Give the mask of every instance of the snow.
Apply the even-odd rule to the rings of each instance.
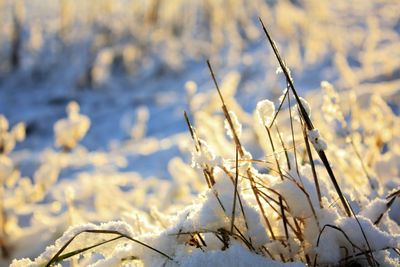
[[[199,151],[196,151],[192,152],[192,166],[194,166],[202,170],[204,166],[210,166],[212,167],[218,165],[221,161],[221,159],[215,155],[214,151],[213,151],[212,147],[209,146],[206,141],[200,139],[199,142],[200,143],[199,147]]]
[[[272,121],[273,118],[275,114],[275,108],[274,104],[270,100],[266,99],[257,103],[257,107],[256,108],[258,117],[260,124],[269,126],[269,125]]]
[[[356,7],[349,1],[324,2],[318,1],[258,1],[244,4],[240,1],[176,2],[150,1],[144,5],[138,1],[87,2],[67,1],[33,1],[18,1],[18,16],[14,19],[22,24],[21,65],[15,69],[9,63],[9,55],[13,46],[11,36],[15,27],[11,13],[14,3],[0,1],[0,19],[4,26],[0,30],[0,241],[11,254],[7,259],[1,254],[0,265],[7,265],[14,259],[12,266],[38,266],[45,264],[65,242],[83,230],[106,230],[119,231],[164,253],[159,253],[137,242],[123,238],[94,248],[62,263],[80,266],[307,266],[316,261],[317,266],[342,264],[347,257],[358,264],[366,264],[364,252],[371,245],[374,257],[381,266],[399,266],[399,257],[388,247],[399,248],[399,198],[387,209],[388,195],[399,188],[400,158],[399,80],[398,75],[399,50],[398,3],[394,1],[363,2]],[[263,18],[291,72],[301,103],[316,128],[306,133],[317,152],[324,151],[345,197],[353,208],[356,216],[346,216],[335,189],[317,153],[312,150],[313,167],[307,154],[300,120],[293,120],[294,137],[291,132],[288,104],[284,102],[276,120],[284,146],[274,126],[270,130],[276,152],[272,152],[265,127],[270,125],[280,102],[277,98],[287,83],[270,49],[256,20],[259,15]],[[210,58],[234,128],[242,145],[237,169],[235,139],[221,109],[221,102],[207,70],[204,58]],[[83,233],[70,244],[65,253],[107,240],[111,235]],[[190,136],[182,114],[185,109],[196,131],[194,141]],[[293,118],[298,117],[298,104],[290,91]],[[237,196],[234,195],[236,174],[238,178]],[[367,178],[373,180],[374,189],[370,188]],[[355,146],[361,156],[355,157]],[[341,39],[348,32],[355,33]],[[373,224],[382,215],[379,224]],[[348,143],[350,136],[355,145]]]
[[[327,149],[327,145],[323,138],[321,137],[318,129],[314,129],[309,131],[308,132],[308,137],[316,150],[319,151],[323,151]]]
[[[305,111],[309,118],[310,116],[311,118],[311,108],[309,104],[304,98],[301,97],[299,98],[302,106],[303,106]],[[300,105],[298,104],[297,104],[295,105]]]
[[[299,263],[281,263],[274,261],[268,260],[263,257],[254,254],[245,249],[241,245],[233,244],[229,249],[222,251],[217,251],[210,253],[205,253],[198,250],[194,252],[189,256],[184,256],[180,261],[181,266],[234,266],[246,266],[251,263],[251,266],[255,266],[288,267],[301,267],[306,265]]]

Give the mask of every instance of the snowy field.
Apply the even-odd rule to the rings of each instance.
[[[223,0],[219,1],[107,0],[89,1],[0,0],[0,165],[0,266],[117,266],[400,266],[400,22],[398,1],[303,1]],[[281,67],[259,21],[261,17],[289,68]],[[219,95],[206,62],[208,58],[211,63],[220,91]]]

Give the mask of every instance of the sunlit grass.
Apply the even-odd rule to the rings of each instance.
[[[0,116],[0,232],[1,264],[9,264],[14,258],[13,266],[48,266],[59,263],[83,266],[119,266],[125,264],[152,266],[204,266],[204,262],[211,265],[264,265],[286,263],[290,266],[350,266],[354,264],[369,266],[399,266],[399,197],[400,121],[397,113],[399,38],[396,2],[362,3],[306,1],[293,2],[243,1],[127,1],[60,1],[45,6],[41,1],[0,1],[2,27],[0,34],[0,79],[6,85],[28,80],[40,84],[59,71],[74,70],[68,74],[68,90],[81,93],[86,89],[111,89],[115,81],[130,81],[148,75],[151,81],[163,76],[185,71],[188,62],[210,58],[208,66],[215,91],[202,92],[194,81],[185,82],[187,105],[181,119],[188,125],[188,131],[164,139],[147,136],[151,108],[143,106],[122,125],[130,140],[114,144],[106,151],[90,150],[80,143],[93,123],[75,101],[66,106],[66,117],[54,123],[54,145],[29,156],[38,158],[31,178],[20,174],[21,155],[13,151],[16,143],[25,139],[25,124],[10,125],[6,117]],[[168,180],[123,170],[129,166],[127,157],[152,154],[177,145],[184,158],[168,158]],[[260,101],[249,110],[242,107],[241,92],[244,80],[265,75],[264,83],[256,84],[257,90],[271,92],[271,98]],[[305,96],[291,75],[312,78],[330,76],[335,83],[321,82],[321,91]],[[160,163],[158,158],[142,161],[147,169],[157,169]],[[324,75],[314,77],[313,65],[327,70]],[[268,26],[269,32],[257,22],[259,15]],[[270,34],[277,38],[275,47]],[[283,83],[285,90],[276,89]]]

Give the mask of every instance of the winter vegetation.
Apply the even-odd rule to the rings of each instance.
[[[0,266],[283,266],[400,266],[400,25],[398,1],[263,1],[226,0],[216,1],[170,1],[156,0],[78,1],[0,0],[0,145]]]

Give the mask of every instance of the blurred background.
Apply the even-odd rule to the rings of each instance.
[[[100,168],[104,174],[118,169],[117,181],[120,173],[134,172],[147,179],[154,177],[169,179],[175,167],[168,162],[175,156],[182,156],[182,148],[190,142],[182,111],[187,110],[191,115],[209,108],[216,95],[205,61],[210,58],[226,99],[235,98],[243,111],[253,111],[258,100],[264,98],[277,99],[285,85],[283,77],[276,74],[278,64],[257,20],[261,17],[275,39],[291,71],[300,94],[309,97],[311,102],[318,103],[322,101],[318,93],[321,81],[326,80],[335,85],[338,91],[354,90],[363,94],[379,92],[398,115],[400,98],[400,0],[355,1],[285,0],[200,0],[196,1],[172,0],[0,0],[0,111],[12,126],[21,121],[26,123],[26,140],[18,144],[10,156],[18,167],[22,177],[33,177],[40,166],[57,158],[57,172],[53,182],[71,179]],[[72,100],[77,102],[68,109],[78,110],[90,119],[90,128],[70,158],[66,155],[55,157],[62,149],[56,146],[53,124],[67,116],[66,107]],[[47,201],[50,197],[44,193],[39,199]],[[241,120],[246,120],[246,115],[238,115]]]
[[[366,1],[334,1],[302,0],[265,1],[225,0],[211,1],[117,0],[113,1],[67,0],[50,1],[36,0],[0,0],[0,110],[11,122],[26,121],[28,130],[27,139],[21,147],[37,150],[52,144],[52,126],[55,121],[65,115],[65,105],[74,99],[81,105],[81,112],[88,115],[93,123],[83,144],[91,149],[109,147],[111,141],[130,138],[130,129],[139,107],[147,110],[149,123],[145,134],[161,138],[186,130],[181,113],[188,105],[184,83],[193,80],[197,91],[213,90],[204,59],[209,58],[214,65],[219,79],[223,80],[227,74],[235,72],[233,82],[237,83],[237,94],[243,106],[252,108],[260,96],[273,96],[283,85],[278,83],[275,71],[277,64],[265,40],[257,17],[262,18],[278,43],[283,55],[292,71],[299,89],[305,91],[318,88],[320,81],[325,79],[337,85],[339,90],[396,81],[400,78],[400,37],[400,3],[396,0]]]

